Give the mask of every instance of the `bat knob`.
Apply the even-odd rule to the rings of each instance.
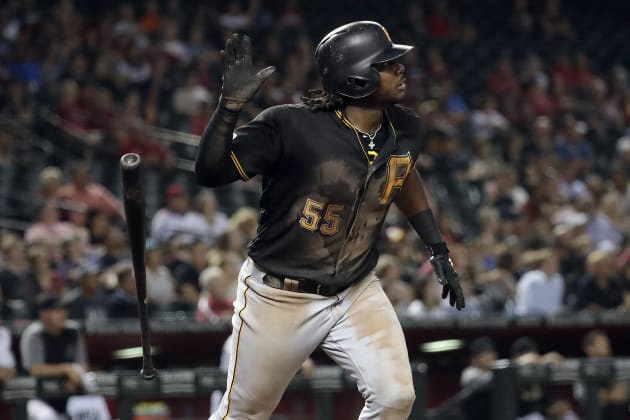
[[[130,167],[135,166],[139,164],[141,159],[139,155],[135,153],[127,153],[121,157],[121,164],[124,166],[128,166]]]
[[[152,368],[146,369],[143,368],[140,373],[143,379],[146,380],[152,380],[156,377],[157,373],[156,369]]]

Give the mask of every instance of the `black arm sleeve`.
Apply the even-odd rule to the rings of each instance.
[[[215,187],[232,182],[241,178],[239,172],[232,159],[231,153],[233,133],[239,115],[239,111],[228,110],[219,104],[216,109],[208,125],[201,136],[195,163],[195,177],[198,184],[208,187]]]
[[[437,223],[434,217],[432,210],[428,209],[420,212],[409,218],[408,220],[410,224],[419,235],[431,251],[433,255],[439,255],[448,254],[448,249],[445,242],[443,240]]]

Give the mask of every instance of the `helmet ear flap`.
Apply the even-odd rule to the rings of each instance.
[[[348,96],[357,98],[367,96],[371,94],[375,91],[378,86],[380,79],[378,73],[374,72],[375,73],[370,72],[365,76],[361,76],[355,75],[346,77],[346,84],[349,89],[350,94],[346,95]]]
[[[348,76],[346,79],[347,83],[355,88],[362,89],[368,84],[368,80],[366,78],[353,76]]]

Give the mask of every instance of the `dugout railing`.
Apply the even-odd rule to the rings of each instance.
[[[587,420],[605,420],[602,415],[602,407],[599,403],[598,392],[602,385],[615,381],[625,381],[630,380],[630,359],[624,358],[616,358],[607,360],[587,360],[573,359],[555,364],[538,364],[516,365],[507,361],[498,361],[493,369],[491,389],[492,412],[493,420],[512,420],[518,418],[518,394],[519,386],[526,384],[548,384],[561,385],[581,383],[584,388],[583,396],[581,401],[582,411],[582,419]]]
[[[428,410],[424,417],[429,420],[465,420],[469,419],[500,420],[514,420],[519,418],[519,392],[533,385],[541,385],[547,393],[554,386],[574,386],[578,383],[583,391],[576,401],[579,406],[574,407],[582,420],[605,420],[598,393],[602,386],[616,380],[623,381],[630,380],[630,358],[616,358],[605,360],[569,359],[560,363],[548,364],[527,364],[517,365],[508,360],[498,360],[492,370],[492,379],[488,382],[478,382],[464,388],[439,406]],[[487,407],[479,407],[480,399]]]
[[[116,401],[118,416],[121,420],[133,420],[133,408],[136,401],[143,399],[210,397],[211,393],[216,390],[224,390],[226,382],[225,374],[216,368],[198,368],[196,369],[174,369],[160,370],[154,380],[146,381],[135,371],[93,372],[89,373],[90,393],[103,396]],[[335,418],[334,394],[342,391],[356,390],[356,383],[338,366],[320,366],[315,368],[312,379],[297,375],[289,385],[287,392],[302,391],[312,392],[315,402],[315,420],[330,420]],[[53,378],[37,379],[27,376],[19,376],[9,380],[2,388],[0,403],[11,404],[11,420],[27,420],[26,404],[29,399],[36,398],[46,399],[69,395],[63,391],[62,380]],[[414,364],[412,370],[417,398],[410,418],[424,420],[426,409],[426,364]]]

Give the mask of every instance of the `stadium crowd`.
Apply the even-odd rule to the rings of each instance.
[[[39,156],[43,165],[16,171],[0,194],[3,204],[20,201],[21,211],[11,214],[0,208],[5,226],[0,239],[0,299],[4,319],[36,318],[32,297],[43,292],[62,295],[73,319],[134,316],[135,294],[119,192],[112,184],[120,155],[137,151],[163,187],[152,193],[156,209],[148,213],[147,274],[152,316],[171,311],[184,311],[201,320],[229,319],[237,272],[258,224],[255,199],[236,207],[222,200],[227,194],[198,188],[177,163],[194,158],[194,145],[157,137],[156,128],[200,135],[219,96],[221,64],[219,51],[226,36],[237,30],[252,35],[257,65],[275,65],[278,70],[242,116],[244,121],[270,105],[298,101],[306,90],[319,87],[313,64],[314,43],[345,16],[322,16],[321,22],[309,22],[306,5],[294,0],[264,2],[260,0],[212,2],[163,1],[111,2],[60,0],[43,5],[34,0],[6,0],[0,7],[0,162],[3,173]],[[404,58],[409,93],[405,104],[415,110],[426,128],[425,149],[417,163],[432,193],[435,209],[465,289],[468,308],[460,314],[443,304],[422,244],[394,208],[388,217],[381,242],[382,255],[376,271],[399,314],[417,319],[459,316],[557,314],[575,311],[630,311],[630,250],[628,246],[630,199],[630,88],[625,64],[594,53],[598,45],[574,13],[583,2],[569,5],[553,0],[533,4],[520,0],[492,11],[494,28],[468,12],[475,2],[433,1],[399,2],[406,12],[384,17],[367,5],[360,17],[384,21],[395,39],[419,46]],[[36,186],[30,194],[10,186],[30,176]],[[78,158],[67,159],[67,147],[79,144]],[[21,230],[5,222],[8,218],[26,223]]]

